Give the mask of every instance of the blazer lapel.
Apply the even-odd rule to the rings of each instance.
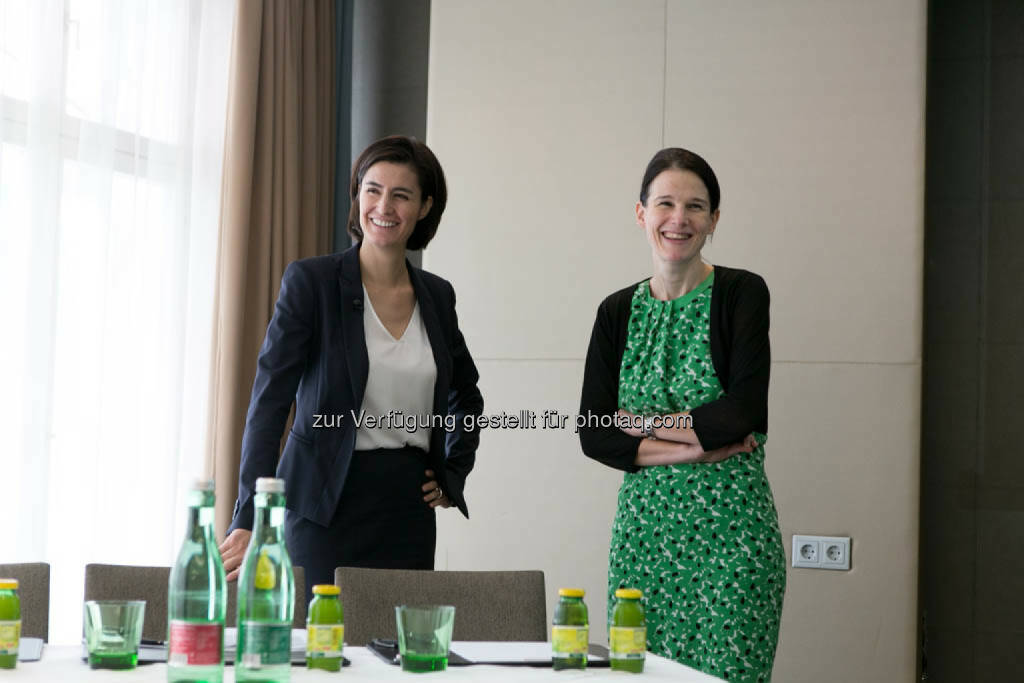
[[[448,411],[448,397],[451,373],[451,361],[447,350],[447,346],[438,314],[437,303],[427,287],[418,268],[413,267],[407,260],[407,265],[416,298],[420,306],[420,310],[435,361],[437,372],[434,390],[433,413],[439,415],[446,415]]]
[[[340,295],[340,311],[346,359],[353,393],[354,405],[357,411],[362,404],[367,382],[369,365],[365,337],[363,317],[364,313],[364,294],[360,273],[357,244],[342,253],[339,277]]]

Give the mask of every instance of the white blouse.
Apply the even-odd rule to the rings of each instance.
[[[430,343],[417,302],[405,331],[399,339],[395,339],[381,322],[364,287],[364,331],[369,363],[367,383],[361,408],[362,416],[356,434],[355,450],[412,446],[428,451],[431,431],[429,426],[437,371]]]

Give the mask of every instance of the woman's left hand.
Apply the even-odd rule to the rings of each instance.
[[[425,470],[428,481],[421,487],[425,494],[423,500],[428,503],[431,508],[441,507],[446,508],[451,507],[451,502],[434,478],[436,474],[431,470]]]
[[[712,451],[705,452],[701,458],[696,462],[711,463],[716,463],[727,459],[739,453],[749,453],[756,449],[758,445],[756,438],[752,432],[743,441]]]
[[[642,467],[683,464],[717,463],[727,459],[739,453],[748,453],[757,448],[758,443],[754,435],[750,434],[742,441],[711,451],[705,452],[699,444],[680,443],[663,440],[644,440],[638,449],[635,464]]]

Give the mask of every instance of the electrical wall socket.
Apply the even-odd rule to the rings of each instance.
[[[800,535],[793,535],[792,540],[792,567],[798,567],[833,570],[850,570],[851,537],[835,537]]]

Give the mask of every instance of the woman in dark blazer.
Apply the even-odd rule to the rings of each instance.
[[[406,137],[389,137],[371,144],[354,163],[350,188],[351,204],[348,227],[356,245],[342,253],[296,261],[288,266],[259,357],[243,440],[238,496],[229,533],[220,549],[231,579],[244,558],[253,525],[255,480],[275,473],[287,483],[286,537],[293,563],[305,568],[307,585],[332,582],[335,566],[433,569],[435,534],[434,508],[455,506],[468,517],[463,485],[473,466],[480,435],[470,424],[483,410],[478,374],[457,323],[454,288],[446,280],[408,264],[405,249],[423,249],[435,234],[446,203],[446,181],[437,159],[425,144]],[[280,439],[293,401],[296,418],[278,462]]]

